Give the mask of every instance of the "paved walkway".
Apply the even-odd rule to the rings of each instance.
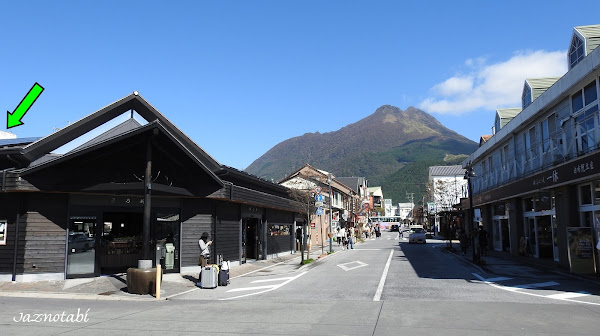
[[[0,296],[23,297],[36,297],[102,300],[122,300],[151,301],[157,299],[152,295],[140,295],[127,292],[127,286],[126,273],[87,278],[49,281],[15,282],[0,282]],[[197,288],[198,274],[163,273],[163,280],[161,284],[161,299],[165,299]],[[248,274],[285,262],[292,263],[297,262],[300,267],[301,256],[299,252],[293,254],[288,252],[267,260],[260,260],[234,266],[230,269],[230,281],[234,282],[235,278]],[[326,252],[321,256],[321,246],[311,248],[310,258],[317,262],[328,256]],[[333,246],[333,251],[340,251],[344,249],[335,242]],[[328,245],[323,248],[325,252],[329,250]]]

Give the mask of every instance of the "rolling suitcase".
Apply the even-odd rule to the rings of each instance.
[[[227,286],[229,283],[229,270],[227,269],[221,269],[219,272],[219,281],[218,285],[221,286]]]
[[[206,289],[213,289],[217,287],[218,281],[218,271],[216,267],[212,266],[207,266],[202,269],[201,274],[201,288]]]

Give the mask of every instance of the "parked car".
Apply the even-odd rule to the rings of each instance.
[[[86,233],[80,232],[74,232],[69,234],[69,238],[68,243],[69,253],[83,252],[88,250],[94,247],[95,243],[94,238],[89,237]]]
[[[409,239],[409,235],[411,231],[410,229],[402,229],[400,233],[400,237],[403,238]]]
[[[421,227],[414,227],[416,228],[411,228],[409,235],[409,243],[426,243],[426,231]]]

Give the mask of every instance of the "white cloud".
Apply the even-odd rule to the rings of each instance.
[[[464,63],[471,71],[466,74],[459,74],[444,81],[434,86],[431,91],[433,95],[423,100],[419,106],[423,110],[431,113],[459,115],[480,109],[487,109],[492,111],[498,108],[521,106],[521,95],[525,78],[531,78],[561,76],[567,71],[566,51],[557,51],[549,52],[543,51],[535,51],[517,52],[507,61],[494,64],[487,64],[484,58],[469,59]]]

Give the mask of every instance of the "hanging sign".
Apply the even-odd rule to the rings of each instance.
[[[324,196],[320,194],[316,194],[315,197],[315,201],[319,202],[323,202],[324,197],[322,197]]]

